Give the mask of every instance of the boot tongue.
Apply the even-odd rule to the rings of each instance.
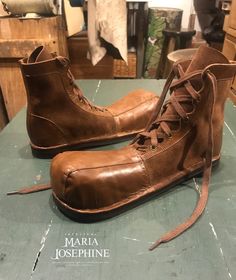
[[[41,46],[37,48],[31,53],[31,55],[29,57],[27,62],[30,63],[40,62],[52,59],[53,57],[51,53],[49,52],[48,51],[45,47]]]
[[[203,69],[211,64],[218,63],[229,63],[229,62],[223,54],[215,49],[206,46],[202,46],[200,47],[199,47],[194,56],[191,62],[186,71],[186,73],[189,73],[198,70],[203,70]]]

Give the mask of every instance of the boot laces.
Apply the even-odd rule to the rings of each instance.
[[[173,133],[176,129],[173,130],[173,126],[177,128],[179,127],[182,121],[188,121],[189,117],[192,113],[197,103],[199,103],[201,98],[200,94],[203,88],[203,87],[198,91],[196,91],[189,80],[194,77],[201,76],[202,71],[195,71],[187,75],[184,75],[184,72],[180,64],[176,64],[168,77],[158,104],[158,108],[156,114],[157,116],[155,121],[153,121],[148,130],[139,134],[138,138],[135,145],[137,149],[141,151],[145,151],[150,149],[154,149],[158,148],[159,144],[163,142],[167,138],[171,138]],[[164,101],[169,90],[170,90],[170,98],[164,105]],[[186,91],[177,92],[178,87],[184,87]],[[180,79],[176,82],[172,82],[176,75]],[[172,110],[168,111],[168,107],[172,107]],[[186,110],[186,104],[190,109]]]
[[[88,106],[91,110],[94,110],[104,112],[106,111],[106,108],[101,108],[103,107],[96,106],[89,101],[83,94],[79,87],[76,85],[74,77],[70,69],[69,68],[70,63],[69,59],[65,57],[57,56],[56,58],[63,66],[67,68],[67,76],[69,80],[71,87],[72,85],[73,93],[78,96],[79,101],[83,103]]]
[[[172,136],[173,131],[170,125],[174,123],[180,124],[181,121],[187,121],[194,110],[195,106],[200,100],[200,93],[204,88],[206,79],[210,82],[211,90],[209,90],[209,104],[208,109],[209,116],[208,137],[208,141],[203,160],[203,174],[202,185],[198,202],[191,216],[184,221],[184,222],[165,234],[152,245],[148,250],[153,250],[161,244],[168,242],[180,235],[193,225],[203,213],[207,203],[208,197],[208,192],[212,166],[213,134],[212,121],[214,104],[217,90],[217,84],[215,76],[208,70],[206,71],[195,71],[188,74],[185,74],[180,64],[175,64],[166,82],[158,104],[157,113],[157,119],[151,124],[149,129],[146,132],[140,133],[133,143],[138,150],[145,151],[148,149],[157,149],[159,144],[167,138]],[[194,89],[190,81],[192,78],[200,76],[203,84],[201,89],[197,91]],[[176,95],[175,90],[182,86],[187,90]],[[184,104],[191,104],[193,110],[186,112]],[[170,89],[171,98],[164,104],[166,96]],[[179,80],[172,82],[175,76],[178,76]],[[168,111],[168,106],[172,106],[172,110]],[[145,144],[148,139],[149,141],[149,145]],[[162,105],[163,106],[162,113],[161,110]]]

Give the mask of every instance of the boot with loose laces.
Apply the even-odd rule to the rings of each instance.
[[[51,157],[62,151],[83,148],[111,143],[136,134],[142,131],[146,128],[151,117],[155,114],[158,98],[155,94],[141,89],[130,93],[112,105],[105,107],[96,106],[87,100],[75,83],[72,75],[69,69],[69,59],[51,54],[44,47],[40,46],[34,50],[30,56],[19,61],[27,92],[28,105],[27,108],[27,129],[31,142],[31,146],[34,156],[41,157]]]
[[[224,104],[233,78],[236,72],[236,64],[231,63],[217,50],[203,46],[199,48],[192,61],[186,61],[174,64],[172,71],[167,80],[158,104],[156,112],[157,116],[145,132],[140,133],[131,144],[119,150],[107,151],[66,152],[56,156],[52,161],[51,170],[51,186],[56,204],[63,213],[74,220],[85,222],[98,221],[118,214],[142,202],[158,193],[168,189],[198,174],[203,173],[202,186],[198,203],[193,213],[186,221],[157,240],[149,250],[152,250],[162,243],[167,242],[178,236],[194,224],[204,211],[208,197],[208,189],[212,165],[219,161],[222,141],[222,135],[224,115]],[[165,104],[164,102],[169,91],[171,95]]]

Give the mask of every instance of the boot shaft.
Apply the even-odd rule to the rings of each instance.
[[[66,58],[58,57],[51,57],[50,59],[39,61],[32,61],[28,58],[24,58],[20,62],[21,69],[27,93],[27,130],[32,143],[37,146],[51,146],[62,145],[76,140],[73,139],[81,139],[99,135],[104,131],[104,135],[108,129],[112,134],[115,130],[115,122],[109,111],[92,105],[83,95],[79,88],[74,84],[73,77],[69,68],[69,62]],[[35,50],[38,57],[39,55],[40,47]]]
[[[213,157],[219,157],[222,145],[223,130],[224,122],[224,113],[225,103],[228,97],[231,85],[233,81],[236,71],[236,64],[232,64],[213,64],[206,68],[205,71],[209,71],[215,76],[216,82],[216,93],[214,103],[212,119],[213,131]],[[209,95],[209,91],[212,91],[212,87],[206,86],[205,95]]]
[[[20,64],[22,73],[27,93],[27,98],[28,104],[27,108],[29,113],[46,116],[51,113],[52,109],[60,110],[64,107],[67,102],[72,103],[67,96],[71,94],[72,90],[69,79],[67,75],[68,68],[64,66],[56,59],[52,59],[47,61],[35,63],[28,63],[26,58],[22,60],[21,59]]]
[[[217,90],[214,103],[213,118],[212,117],[213,129],[213,138],[214,142],[213,149],[213,156],[215,157],[219,156],[222,144],[222,140],[224,121],[224,112],[225,102],[228,96],[232,82],[234,78],[236,70],[236,64],[226,63],[228,64],[213,64],[204,69],[203,74],[202,81],[197,80],[197,84],[200,85],[198,89],[203,88],[203,92],[201,94],[202,101],[200,102],[199,106],[196,111],[197,118],[200,116],[206,120],[202,128],[204,134],[205,128],[208,124],[209,119],[208,106],[208,101],[210,92],[212,89],[208,82],[205,85],[204,78],[205,73],[210,72],[215,76],[216,80]],[[191,63],[191,61],[184,61],[179,63],[185,73]]]

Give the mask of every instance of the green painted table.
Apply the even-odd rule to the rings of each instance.
[[[1,178],[0,199],[0,280],[35,280],[52,279],[113,280],[126,279],[130,280],[179,279],[183,280],[208,279],[217,280],[236,279],[236,174],[235,170],[236,162],[236,136],[235,107],[228,101],[226,108],[224,136],[221,164],[213,173],[210,190],[210,197],[205,213],[192,229],[170,243],[162,245],[152,253],[148,251],[149,245],[165,232],[184,220],[192,211],[197,200],[196,184],[200,183],[200,178],[191,180],[167,193],[119,216],[99,223],[87,224],[76,223],[68,219],[60,213],[53,203],[50,190],[23,196],[5,196],[8,191],[36,183],[48,182],[50,161],[32,158],[25,127],[25,110],[21,111],[11,123],[5,128],[0,137],[0,174]],[[142,87],[160,93],[164,81],[146,80],[80,81],[81,88],[90,99],[100,105],[104,105],[112,102],[123,94],[138,87]],[[124,142],[117,145],[104,147],[104,149],[113,149],[125,144]],[[95,258],[91,257],[91,251],[101,253]]]

